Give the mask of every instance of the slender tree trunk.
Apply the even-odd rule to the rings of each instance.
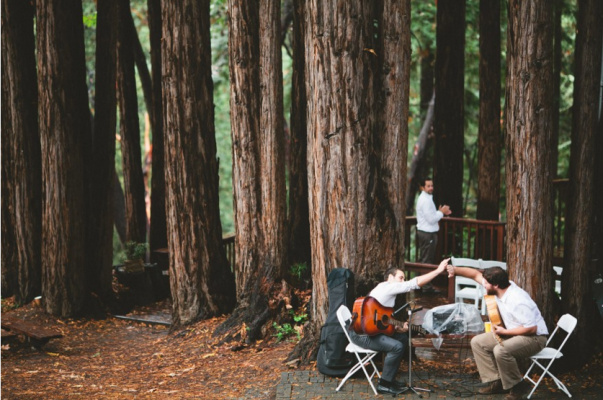
[[[84,60],[84,44],[81,3],[61,0],[39,0],[35,3],[37,8],[36,25],[37,39],[39,111],[42,159],[42,177],[45,200],[42,215],[42,301],[47,312],[64,317],[75,316],[83,311],[85,295],[85,222],[84,163],[83,156],[85,138],[90,136],[90,126]]]
[[[500,0],[480,0],[480,19],[479,23],[480,35],[479,41],[480,57],[479,61],[480,77],[480,101],[478,147],[478,163],[477,174],[478,184],[477,219],[498,221],[499,217],[500,174],[501,166],[501,148],[503,143],[500,130],[501,106],[500,108],[501,88],[500,84],[501,74]]]
[[[37,104],[38,89],[36,83],[35,45],[33,19],[35,10],[29,2],[2,0],[2,181],[2,223],[3,229],[2,246],[3,290],[4,279],[8,278],[7,285],[16,296],[15,301],[20,304],[27,303],[40,294],[41,280],[42,175],[40,139]]]
[[[385,1],[375,6],[361,0],[338,3],[312,1],[307,3],[305,38],[308,141],[308,165],[313,277],[312,316],[315,327],[320,327],[326,319],[328,302],[326,280],[329,271],[337,267],[349,267],[356,275],[358,293],[366,293],[379,280],[384,268],[391,265],[403,265],[405,206],[408,94],[410,39],[410,3]]]
[[[121,243],[123,244],[127,241],[126,234],[126,221],[125,202],[125,198],[121,184],[118,177],[114,171],[113,197],[114,221],[115,228],[120,238]]]
[[[286,258],[286,232],[285,228],[286,206],[284,143],[282,99],[282,78],[280,20],[280,1],[274,0],[259,3],[231,0],[229,4],[229,39],[230,59],[233,180],[236,234],[236,243],[237,309],[219,330],[224,331],[245,324],[248,329],[247,341],[262,337],[262,327],[280,310],[269,302],[280,288],[277,283],[281,279]]]
[[[219,214],[218,181],[213,105],[213,83],[211,77],[211,53],[210,40],[209,1],[186,0],[181,2],[162,2],[163,38],[162,65],[163,105],[163,111],[166,152],[166,164],[170,166],[166,171],[168,230],[170,258],[170,279],[173,307],[173,322],[175,326],[191,323],[200,318],[205,318],[230,312],[234,304],[234,278],[231,272],[222,243],[222,231]]]
[[[291,132],[289,175],[289,213],[288,220],[289,238],[288,242],[289,254],[289,265],[296,263],[306,263],[311,272],[311,261],[310,230],[308,208],[307,152],[306,98],[305,85],[305,63],[303,2],[299,0],[294,0],[293,29],[293,70],[290,132]]]
[[[554,0],[554,42],[553,81],[553,122],[552,129],[551,152],[551,169],[553,178],[557,178],[558,162],[559,129],[560,101],[560,92],[562,49],[561,45],[562,41],[562,16],[564,8],[564,0]]]
[[[104,297],[110,295],[112,291],[113,231],[114,207],[113,195],[115,176],[116,86],[116,62],[117,32],[118,4],[112,0],[99,0],[97,4],[98,9],[96,38],[96,79],[94,129],[92,149],[92,161],[90,165],[91,174],[87,178],[90,190],[88,201],[90,205],[89,219],[89,226],[95,229],[88,229],[87,256],[87,277],[90,290]]]
[[[435,71],[436,100],[434,129],[435,135],[434,158],[434,181],[436,205],[445,204],[449,205],[452,211],[452,216],[463,217],[463,190],[464,118],[464,58],[465,36],[465,0],[439,0],[437,4],[437,16],[436,35],[437,49]]]
[[[552,183],[550,167],[550,143],[552,124],[552,2],[545,0],[534,0],[530,2],[509,0],[509,20],[507,46],[507,65],[506,156],[507,241],[507,260],[511,278],[529,293],[538,305],[546,321],[550,324],[553,320],[553,294],[551,286],[552,262]]]
[[[128,22],[131,17],[129,0],[119,0],[118,68],[117,73],[117,81],[120,116],[121,147],[123,164],[124,187],[126,210],[126,234],[127,240],[142,243],[146,242],[146,231],[145,190],[141,162],[140,133],[138,111],[133,43],[134,41],[132,29]]]
[[[134,54],[134,60],[140,81],[146,108],[149,115],[152,133],[156,131],[154,126],[155,120],[153,114],[154,110],[153,103],[153,91],[151,75],[148,68],[146,56],[145,56],[140,39],[133,20],[131,12],[126,14],[127,19],[126,24],[131,31],[131,35]]]
[[[420,87],[420,106],[422,114],[427,114],[434,94],[434,80],[435,76],[434,71],[435,59],[431,42],[427,41],[425,49],[422,50],[420,61],[421,70]]]
[[[162,248],[167,247],[167,229],[165,195],[164,144],[162,105],[161,62],[162,24],[160,0],[148,0],[149,26],[150,32],[153,93],[152,97],[153,105],[153,110],[151,114],[153,139],[152,140],[152,167],[151,190],[151,216],[149,238],[149,246],[151,251]],[[153,253],[151,253],[153,261]]]
[[[427,177],[427,162],[429,146],[429,134],[432,130],[434,120],[435,92],[432,92],[432,97],[427,110],[424,121],[414,151],[408,175],[408,184],[406,194],[406,215],[412,215],[414,211],[414,205],[416,194],[422,185],[421,180]]]
[[[596,304],[593,300],[591,267],[593,258],[593,242],[595,205],[594,200],[596,142],[599,106],[599,86],[601,74],[603,2],[595,0],[579,0],[578,11],[576,45],[572,140],[569,181],[570,187],[567,206],[567,216],[565,228],[564,263],[562,295],[578,293],[581,295],[563,295],[563,304],[564,312],[568,312],[578,319],[577,337],[567,343],[570,349],[568,360],[573,368],[579,368],[589,361],[595,347],[600,341],[599,329],[593,328],[593,323],[602,328]]]

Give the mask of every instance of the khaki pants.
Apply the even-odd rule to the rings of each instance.
[[[501,379],[504,390],[510,389],[523,379],[523,375],[518,369],[517,359],[527,358],[539,352],[545,347],[547,339],[546,336],[513,336],[503,340],[504,346],[499,345],[492,333],[484,333],[472,338],[471,345],[475,358],[482,382],[490,382]]]

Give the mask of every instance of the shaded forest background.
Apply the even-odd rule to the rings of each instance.
[[[212,73],[214,85],[215,122],[217,151],[219,162],[220,214],[224,234],[234,233],[232,179],[232,159],[230,127],[230,91],[229,87],[227,1],[212,1],[210,7],[211,21]],[[465,123],[464,190],[464,209],[461,213],[455,210],[454,216],[459,217],[475,218],[477,210],[477,153],[479,102],[479,34],[478,29],[479,3],[469,1],[466,10],[467,28],[465,38]],[[435,58],[435,33],[436,7],[433,1],[415,1],[412,5],[411,33],[411,77],[410,84],[408,161],[411,161],[424,119],[427,108],[421,97],[422,81],[430,77],[422,77],[422,67],[430,66],[432,83]],[[568,178],[571,137],[571,107],[573,100],[573,70],[577,1],[565,1],[562,16],[562,48],[559,110],[559,152],[557,172],[559,178]],[[89,94],[92,103],[94,98],[95,70],[96,4],[91,0],[84,0],[84,27]],[[140,142],[143,153],[142,163],[150,175],[149,155],[152,141],[152,133],[138,71],[136,77],[141,138]],[[147,0],[130,0],[132,15],[149,69],[151,69]],[[292,77],[292,55],[291,34],[289,25],[282,50],[283,72],[283,108],[288,127],[290,118]],[[123,246],[116,231],[114,237],[114,264],[119,264],[123,259]],[[506,6],[501,6],[501,27],[502,49],[506,40]],[[116,160],[116,170],[123,187],[123,177],[121,152],[117,145]],[[501,89],[504,85],[506,75],[506,53],[503,49],[501,53]],[[503,178],[500,200],[501,221],[506,219],[506,213]],[[147,191],[150,191],[150,176],[146,175]],[[504,175],[504,160],[499,167]],[[500,103],[505,104],[503,90]],[[283,12],[292,11],[285,6]],[[429,151],[433,152],[433,146],[428,146]]]

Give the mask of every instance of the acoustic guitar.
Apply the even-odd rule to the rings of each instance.
[[[493,326],[495,325],[505,327],[499,312],[497,304],[495,295],[485,295],[484,300],[486,304],[487,311],[489,319]],[[503,341],[501,337],[494,333],[494,329],[492,329],[492,333],[499,344],[504,347]]]
[[[353,308],[353,318],[352,327],[356,333],[372,336],[379,334],[393,335],[396,326],[403,328],[405,323],[392,318],[393,308],[383,306],[373,297],[368,296],[366,297],[361,297],[355,300]],[[420,326],[409,324],[409,329],[425,336],[428,332]]]

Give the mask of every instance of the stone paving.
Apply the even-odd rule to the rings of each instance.
[[[276,400],[303,399],[345,399],[352,400],[382,398],[388,398],[389,396],[381,395],[375,396],[364,375],[357,375],[346,382],[339,393],[335,391],[341,379],[324,376],[317,371],[282,372],[281,379],[276,388]],[[405,399],[415,398],[448,399],[466,398],[481,399],[503,399],[505,395],[478,396],[477,392],[483,385],[475,375],[455,375],[439,376],[423,372],[413,373],[413,386],[432,390],[432,392],[423,394],[420,396],[413,393],[400,395],[396,398]],[[573,399],[603,399],[603,388],[600,383],[598,385],[585,389],[575,385],[568,385]],[[568,399],[564,393],[558,390],[554,391],[542,383],[530,399]],[[407,373],[402,373],[397,376],[398,381],[406,382],[408,377]],[[374,378],[375,385],[378,380]]]

